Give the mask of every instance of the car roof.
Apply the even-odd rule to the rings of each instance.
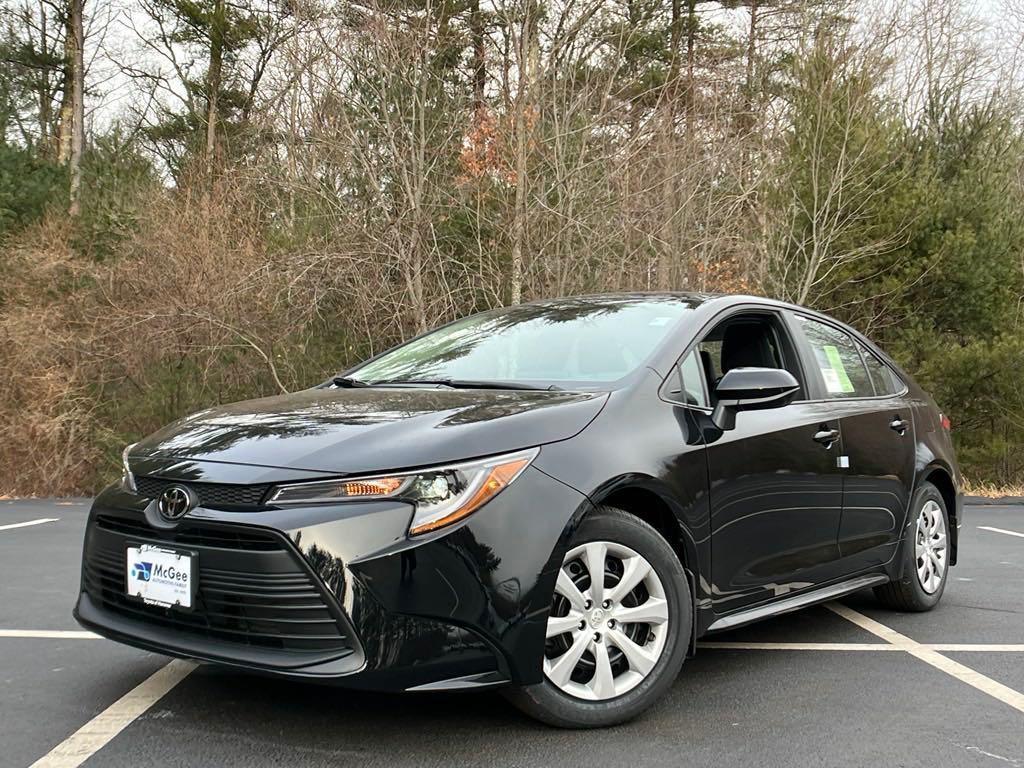
[[[588,303],[599,303],[611,300],[634,301],[641,302],[654,299],[676,299],[695,305],[712,305],[717,309],[737,305],[755,304],[780,309],[786,309],[820,317],[850,330],[862,338],[862,334],[841,321],[818,310],[788,302],[757,295],[687,291],[632,291],[628,292],[612,292],[565,296],[561,297],[540,299],[522,303],[525,306],[542,306],[565,302]]]
[[[870,339],[855,328],[823,312],[801,305],[757,295],[688,291],[624,291],[575,295],[524,302],[525,305],[548,305],[560,302],[593,303],[606,302],[610,300],[634,300],[638,302],[654,299],[678,299],[712,312],[727,309],[732,306],[753,305],[793,311],[821,319],[842,328],[882,357],[889,363],[906,375],[894,361]]]

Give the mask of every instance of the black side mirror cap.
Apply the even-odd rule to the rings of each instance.
[[[745,367],[731,369],[723,376],[715,390],[717,403],[712,415],[712,420],[719,429],[725,431],[735,429],[735,414],[742,410],[756,410],[786,406],[791,401],[801,387],[793,375],[787,370],[775,368]]]

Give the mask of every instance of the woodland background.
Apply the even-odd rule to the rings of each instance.
[[[1024,309],[1024,5],[918,0],[913,2],[620,0],[222,0],[0,0],[0,494],[86,494],[111,477],[123,445],[202,405],[310,386],[359,359],[437,323],[484,308],[546,296],[628,289],[743,291],[788,299],[830,312],[871,336],[931,390],[952,419],[963,465],[974,488],[1024,483]]]

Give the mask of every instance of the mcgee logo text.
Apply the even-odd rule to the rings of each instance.
[[[148,562],[136,562],[132,567],[132,576],[140,581],[147,582],[154,580],[163,582],[188,583],[188,573],[173,566],[161,564],[155,564]]]

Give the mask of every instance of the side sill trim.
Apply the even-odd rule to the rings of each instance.
[[[719,618],[708,627],[709,632],[729,629],[803,608],[810,605],[834,599],[871,586],[875,586],[888,582],[888,577],[883,574],[873,574],[803,593],[768,604],[745,610]]]

